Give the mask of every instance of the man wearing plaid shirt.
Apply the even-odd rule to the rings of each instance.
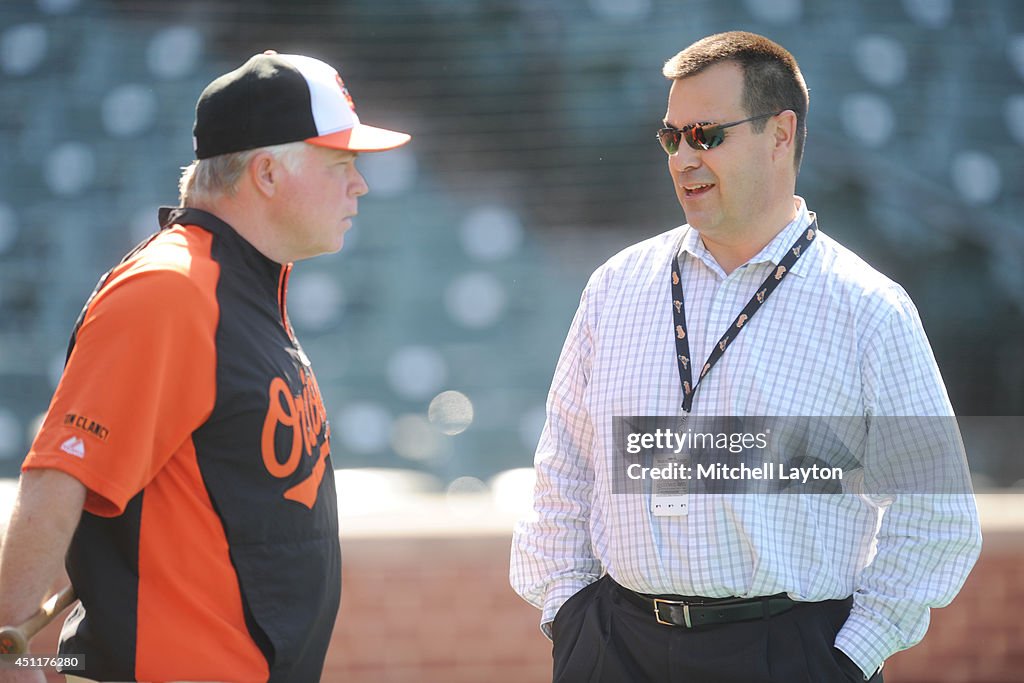
[[[547,419],[537,450],[534,514],[514,530],[510,576],[515,591],[542,611],[542,630],[553,639],[554,681],[830,682],[880,680],[885,658],[922,640],[931,609],[951,602],[977,558],[982,540],[962,450],[933,447],[928,433],[956,430],[952,409],[918,314],[905,291],[822,232],[803,199],[794,195],[805,135],[808,94],[796,61],[785,49],[758,35],[732,31],[700,40],[670,59],[663,72],[672,82],[664,125],[658,134],[687,224],[625,249],[596,270],[585,289],[558,362],[547,402]],[[703,494],[650,482],[642,493],[623,493],[621,485],[626,464],[613,425],[624,416],[668,416],[676,423],[722,416],[841,416],[854,429],[844,437],[863,464],[873,438],[888,463],[849,470],[840,495]],[[904,487],[898,496],[868,488],[900,463],[964,475],[954,488]],[[912,419],[928,420],[922,432],[908,436]],[[801,457],[818,456],[807,439]]]

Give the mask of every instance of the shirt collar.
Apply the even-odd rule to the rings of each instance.
[[[807,209],[806,203],[802,197],[794,196],[797,203],[797,213],[793,220],[781,231],[757,254],[748,261],[749,265],[766,262],[778,264],[799,236],[814,220],[814,214]],[[699,259],[715,270],[721,270],[714,258],[703,243],[698,232],[689,226],[681,242],[680,253],[686,252]],[[806,274],[808,260],[800,257],[794,265],[790,272],[795,275],[802,276]]]

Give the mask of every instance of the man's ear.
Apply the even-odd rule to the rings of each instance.
[[[796,137],[797,121],[796,113],[791,110],[785,110],[771,120],[772,131],[774,142],[773,159],[791,159],[794,151]]]
[[[282,166],[276,158],[269,152],[262,151],[255,154],[249,161],[247,167],[247,175],[256,191],[267,198],[273,197],[277,191],[281,178]]]

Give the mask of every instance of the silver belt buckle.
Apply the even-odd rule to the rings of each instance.
[[[688,628],[693,628],[691,621],[688,603],[677,601],[673,601],[654,598],[654,612],[658,623],[663,625],[676,626],[679,625],[669,621],[663,620],[660,615],[659,608],[659,603],[670,605],[682,606],[685,626]]]

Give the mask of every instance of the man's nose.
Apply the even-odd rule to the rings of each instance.
[[[701,163],[700,153],[690,147],[684,142],[682,142],[675,154],[669,155],[669,164],[671,169],[677,173],[681,173],[689,171],[699,167]]]
[[[369,189],[365,179],[361,172],[353,165],[353,169],[354,176],[351,180],[349,186],[349,192],[352,197],[360,197],[368,193]]]

